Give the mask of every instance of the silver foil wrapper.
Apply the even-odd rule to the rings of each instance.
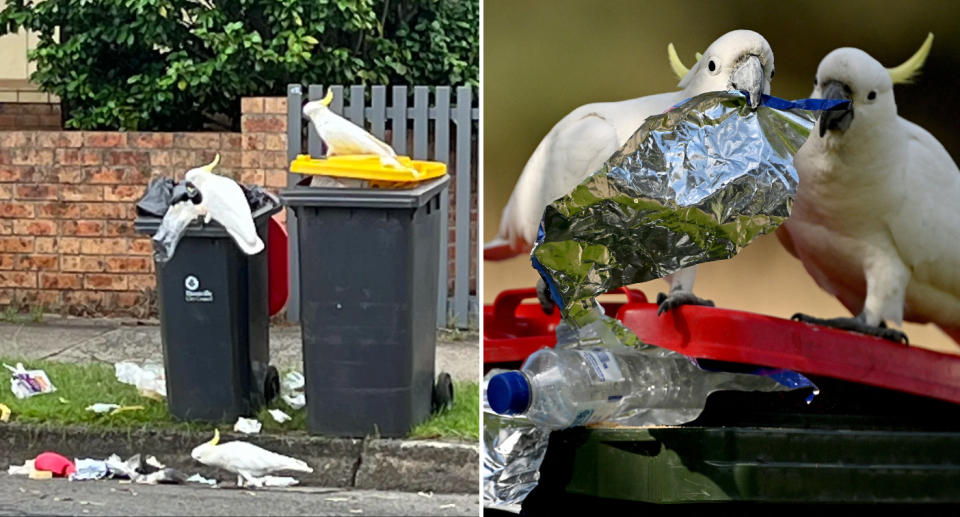
[[[648,118],[629,140],[597,171],[575,189],[546,208],[538,241],[532,252],[533,263],[547,283],[563,315],[579,327],[594,305],[593,298],[615,288],[656,279],[700,263],[731,258],[758,236],[775,230],[790,214],[799,179],[792,159],[809,135],[820,112],[797,107],[812,106],[825,109],[842,108],[840,101],[801,101],[794,103],[766,96],[757,110],[750,110],[746,96],[739,92],[711,92],[694,97],[661,115]]]

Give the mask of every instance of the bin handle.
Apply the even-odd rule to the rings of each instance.
[[[495,321],[502,325],[508,323],[512,325],[516,319],[516,309],[524,300],[537,298],[537,293],[536,288],[526,288],[522,289],[517,289],[507,290],[500,293],[495,300],[493,309]],[[627,295],[628,299],[627,303],[647,303],[647,299],[644,293],[641,291],[624,287],[620,287],[609,291],[607,294],[613,294],[618,293]]]

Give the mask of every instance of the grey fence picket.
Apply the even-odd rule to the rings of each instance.
[[[408,107],[407,86],[392,86],[393,106],[387,106],[387,86],[372,85],[368,107],[366,97],[367,87],[353,84],[349,88],[349,106],[344,103],[345,85],[333,85],[334,99],[330,106],[331,111],[370,131],[376,138],[385,139],[387,120],[391,120],[392,136],[389,142],[398,155],[409,155],[418,160],[430,159],[448,164],[456,186],[455,210],[456,238],[454,245],[455,269],[453,297],[448,296],[448,259],[450,247],[448,240],[449,197],[441,198],[441,213],[445,226],[441,235],[437,322],[439,327],[451,324],[465,329],[473,318],[479,318],[477,302],[470,303],[470,263],[473,258],[470,235],[471,185],[478,172],[472,168],[474,158],[473,145],[474,125],[479,119],[479,110],[472,107],[474,92],[471,87],[458,87],[456,93],[456,104],[451,103],[451,86],[436,86],[431,106],[429,86],[413,86],[413,107]],[[287,221],[290,238],[290,298],[287,309],[288,320],[300,321],[299,254],[295,214],[288,210]],[[288,90],[288,157],[291,161],[301,152],[302,113],[302,85],[289,85]],[[308,134],[308,153],[315,158],[323,155],[323,143],[312,126]],[[309,85],[308,100],[320,100],[325,92],[324,85]],[[451,125],[456,128],[456,163],[450,163]],[[413,120],[413,153],[408,151],[407,122]],[[288,174],[288,185],[294,185],[300,175]],[[431,126],[433,130],[433,157],[429,155]]]

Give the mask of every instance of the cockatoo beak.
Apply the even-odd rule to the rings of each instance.
[[[851,103],[848,109],[825,111],[821,113],[819,121],[819,134],[822,139],[827,130],[837,130],[842,132],[848,129],[854,117],[854,110]],[[842,82],[836,81],[828,81],[824,86],[822,92],[824,99],[832,99],[851,100]]]
[[[734,90],[746,90],[749,94],[749,100],[751,108],[755,109],[759,106],[764,87],[764,71],[763,66],[758,56],[751,55],[737,67],[731,75],[728,87]]]

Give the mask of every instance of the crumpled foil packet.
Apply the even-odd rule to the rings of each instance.
[[[546,207],[538,239],[531,255],[534,267],[540,272],[563,316],[579,327],[594,305],[593,298],[613,289],[663,277],[699,263],[730,258],[759,235],[773,231],[790,215],[798,181],[792,158],[806,140],[821,110],[846,109],[849,101],[808,99],[792,102],[764,95],[759,108],[751,110],[744,92],[710,92],[689,99],[661,115],[649,117],[628,141],[597,171],[568,194]]]

